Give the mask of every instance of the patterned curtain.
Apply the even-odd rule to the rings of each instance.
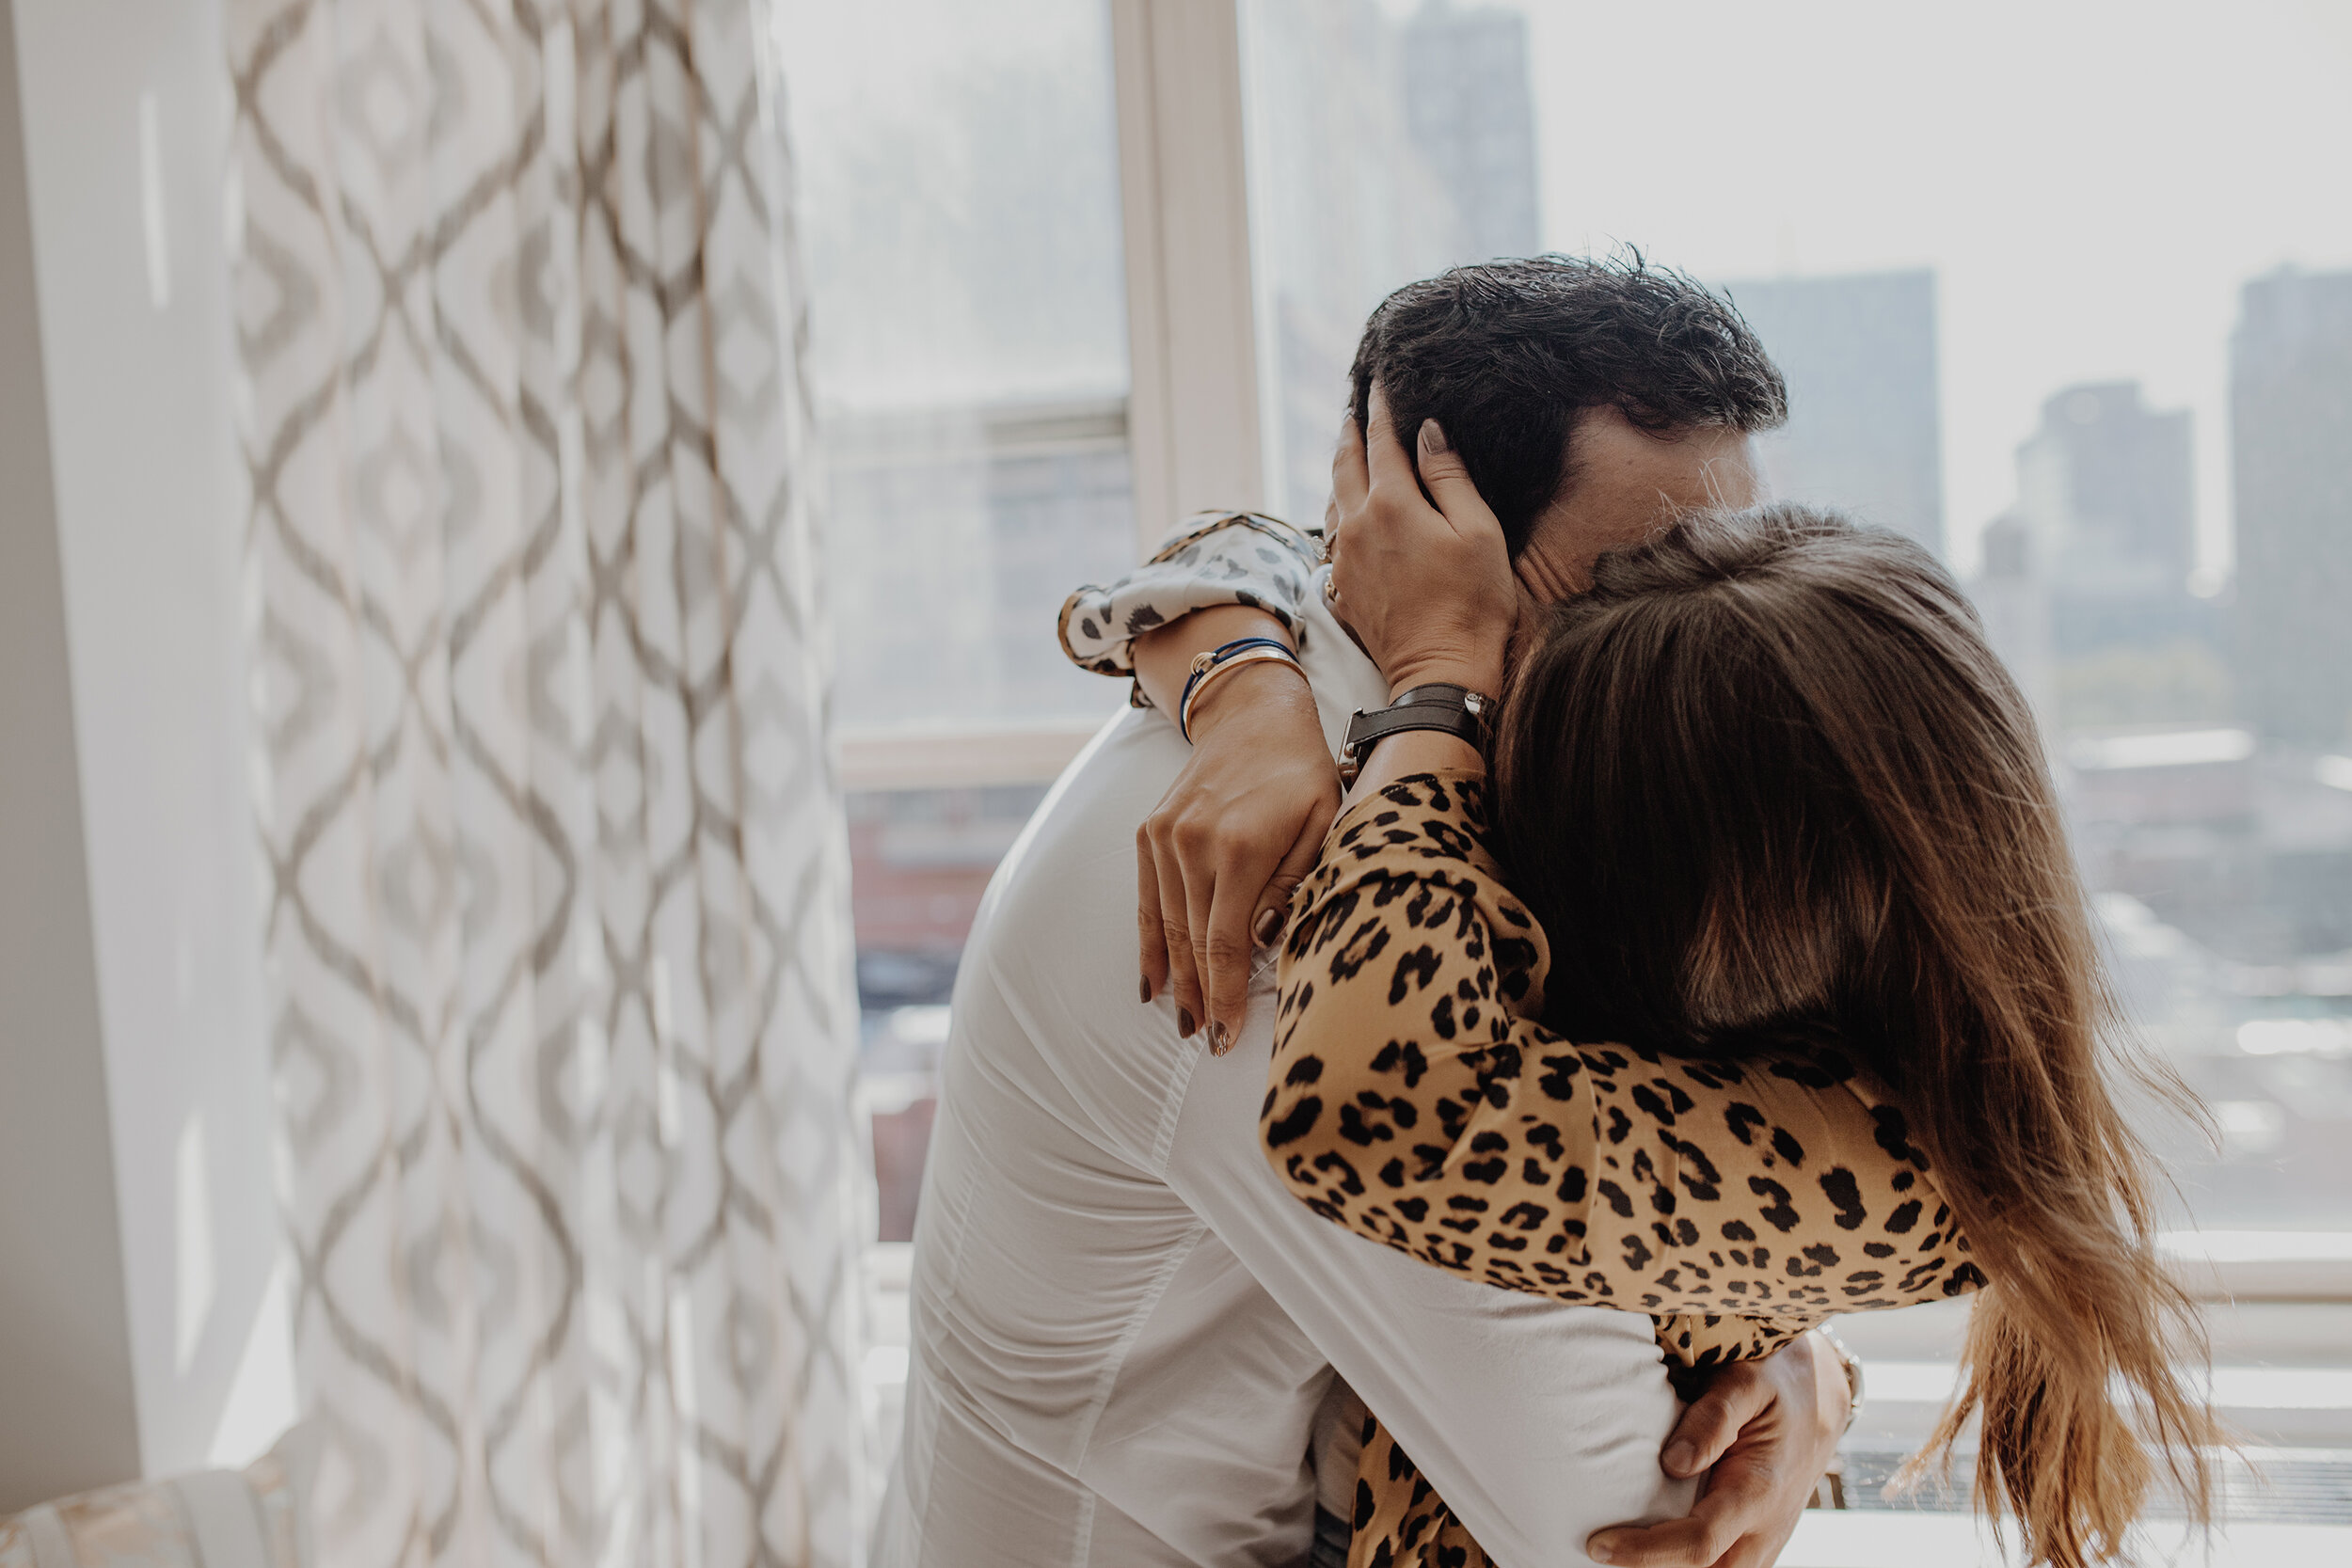
[[[855,1047],[844,836],[831,763],[787,185],[761,0],[226,0],[226,46],[237,103],[230,189],[261,757],[257,821],[274,888],[267,935],[302,1397],[330,1439],[319,1502],[324,1560],[338,1568],[435,1564],[852,1564],[862,1557],[866,1497],[854,1314],[861,1197],[848,1106]]]

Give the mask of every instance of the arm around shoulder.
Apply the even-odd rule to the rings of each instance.
[[[1283,957],[1275,1050],[1260,1134],[1270,1162],[1295,1196],[1326,1217],[1432,1264],[1507,1288],[1657,1314],[1725,1314],[1800,1324],[1837,1312],[1952,1295],[1981,1282],[1896,1107],[1836,1052],[1786,1053],[1736,1061],[1688,1059],[1621,1044],[1572,1044],[1535,1022],[1549,965],[1543,932],[1508,891],[1484,844],[1483,784],[1475,776],[1437,773],[1401,778],[1343,812],[1306,885]]]

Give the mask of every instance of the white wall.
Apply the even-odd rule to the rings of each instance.
[[[43,379],[8,0],[0,0],[0,1513],[50,1494],[113,1480],[135,1468],[138,1457],[91,937]]]
[[[90,908],[140,1456],[149,1474],[249,1457],[291,1414],[281,1324],[267,1308],[278,1239],[271,1184],[267,1047],[260,970],[262,879],[252,827],[240,616],[241,483],[230,409],[231,323],[221,234],[230,103],[216,0],[12,0]]]

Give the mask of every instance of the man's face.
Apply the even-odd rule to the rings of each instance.
[[[1688,429],[1657,435],[1633,426],[1613,405],[1584,413],[1574,431],[1576,471],[1564,491],[1537,518],[1514,567],[1524,590],[1539,603],[1556,603],[1590,587],[1592,564],[1600,553],[1640,542],[1685,510],[1705,507],[1744,508],[1761,499],[1760,473],[1750,436],[1731,428]]]

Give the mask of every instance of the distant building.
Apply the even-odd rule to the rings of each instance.
[[[2062,655],[2123,644],[2153,646],[2203,630],[2187,585],[2195,556],[2190,415],[2147,408],[2137,382],[2071,386],[2044,401],[2040,426],[2017,450],[2017,511],[2044,558],[2056,598],[2056,641]]]
[[[2318,275],[2284,270],[2246,284],[2231,346],[2233,486],[2235,520],[2239,666],[2249,718],[2266,737],[2322,748],[2352,743],[2352,272]]]
[[[2044,401],[2041,426],[2018,450],[2020,504],[2055,548],[2059,576],[2073,578],[2150,567],[2184,583],[2195,562],[2190,416],[2186,410],[2150,410],[2137,381],[2071,386]]]
[[[2012,513],[1995,519],[1983,532],[1983,570],[1971,591],[1992,648],[2000,657],[2045,731],[2055,732],[2058,723],[2057,694],[2050,641],[2051,611],[2047,576],[2039,570],[2032,538],[2024,521]]]
[[[1429,0],[1403,26],[1403,61],[1406,119],[1411,136],[1452,195],[1469,247],[1465,261],[1533,255],[1541,245],[1534,111],[1530,81],[1526,17],[1513,10],[1459,8],[1440,0]]]
[[[2037,707],[2053,729],[2073,731],[2220,722],[2233,716],[2224,606],[2190,592],[2195,537],[2189,414],[2149,409],[2137,382],[2070,386],[2046,398],[2038,428],[2016,451],[2017,502],[1987,531],[1979,602],[1991,622],[1994,600],[2006,600],[2012,615],[2040,617],[2039,629],[2010,635],[2039,649]],[[2021,573],[2027,590],[2004,589],[2000,580]]]
[[[1726,289],[1786,376],[1791,404],[1788,424],[1758,441],[1769,481],[1776,498],[1839,507],[1867,522],[1903,532],[1941,555],[1944,546],[1935,278],[1931,271],[1918,271],[1740,283]]]

